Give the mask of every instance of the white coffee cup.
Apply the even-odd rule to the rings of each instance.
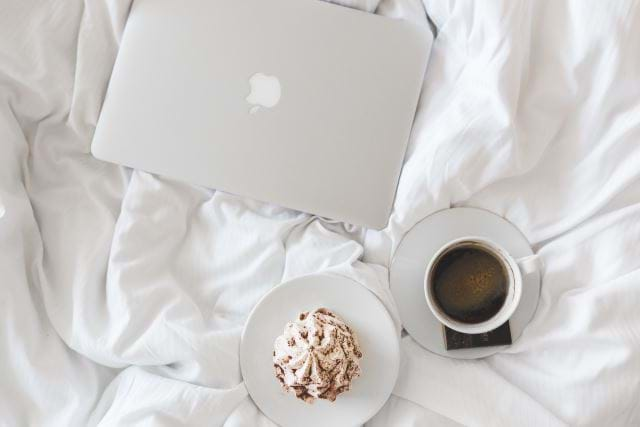
[[[427,303],[434,316],[443,324],[456,331],[469,334],[477,334],[494,330],[506,322],[514,313],[521,299],[523,282],[523,277],[538,270],[540,265],[538,255],[533,255],[517,259],[513,257],[501,246],[487,238],[475,236],[468,236],[451,241],[444,245],[434,254],[427,267],[424,278],[424,290]],[[438,304],[433,293],[433,275],[435,267],[442,257],[458,247],[477,246],[493,255],[501,262],[507,275],[507,286],[505,302],[495,315],[485,321],[477,323],[465,323],[450,317]]]

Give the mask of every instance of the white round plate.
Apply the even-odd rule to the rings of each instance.
[[[529,243],[522,233],[512,224],[503,218],[485,210],[473,208],[453,208],[437,212],[427,217],[414,226],[405,236],[396,250],[390,269],[390,285],[405,329],[418,343],[431,352],[448,357],[464,359],[482,358],[494,354],[508,346],[498,346],[446,351],[444,342],[442,325],[429,310],[424,294],[424,275],[427,264],[437,250],[449,241],[465,236],[471,235],[489,238],[502,246],[516,259],[533,254]],[[513,343],[519,337],[533,316],[537,307],[540,291],[540,273],[535,271],[524,278],[521,302],[510,320],[510,327]]]
[[[243,377],[250,396],[263,413],[280,426],[352,426],[361,425],[377,413],[389,397],[397,379],[400,359],[399,340],[394,324],[387,310],[374,294],[355,281],[343,277],[328,275],[312,275],[295,279],[277,286],[260,300],[248,318],[242,336],[240,348],[240,365]],[[283,333],[286,323],[295,320],[300,312],[313,310],[320,307],[326,307],[342,318],[356,332],[363,354],[361,361],[361,376],[354,380],[351,390],[339,395],[335,402],[317,400],[312,404],[308,404],[283,391],[275,376],[272,357],[274,340]]]

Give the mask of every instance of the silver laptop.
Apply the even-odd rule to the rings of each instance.
[[[427,30],[405,21],[386,18],[316,0],[134,0],[92,144],[92,153],[96,158],[341,221],[379,229],[387,225],[433,37]]]

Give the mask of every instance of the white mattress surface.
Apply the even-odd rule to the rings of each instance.
[[[433,0],[349,0],[342,4],[427,25],[426,11],[438,30],[389,227],[379,233],[327,222],[309,215],[103,163],[90,157],[89,146],[131,0],[4,0],[0,10],[0,426],[271,426],[247,395],[238,366],[239,333],[250,310],[265,292],[292,277],[328,270],[352,277],[379,295],[400,326],[388,284],[389,259],[404,233],[426,215],[449,206],[480,206],[505,217],[521,229],[545,262],[542,292],[537,314],[519,341],[505,352],[480,361],[451,360],[426,352],[407,335],[402,340],[402,367],[393,397],[367,426],[473,426],[640,425],[640,7],[638,1],[509,0],[486,2]]]

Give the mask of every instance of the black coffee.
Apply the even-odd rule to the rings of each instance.
[[[455,320],[466,323],[479,323],[487,320],[494,316],[502,307],[506,299],[508,280],[508,276],[503,263],[490,252],[476,245],[470,244],[466,246],[459,246],[442,255],[436,264],[432,273],[432,283],[435,301],[446,314]]]

